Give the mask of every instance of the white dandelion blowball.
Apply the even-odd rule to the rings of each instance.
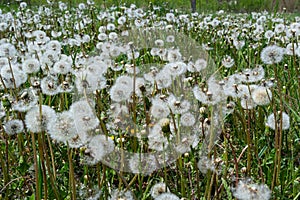
[[[263,49],[261,53],[261,59],[263,63],[268,64],[274,64],[278,63],[282,61],[284,54],[284,49],[276,45],[271,45],[273,46],[268,46]]]
[[[274,114],[275,113],[273,113],[268,116],[266,125],[271,128],[271,129],[276,130],[276,126],[278,128],[280,128],[281,121],[282,120],[282,130],[286,130],[289,129],[290,125],[290,118],[287,113],[283,112],[282,113],[282,118],[281,120],[280,118],[280,111],[279,111],[276,116],[276,118]]]
[[[272,99],[272,95],[271,90],[265,87],[259,87],[255,89],[254,90],[251,95],[252,95],[252,98],[254,102],[258,105],[268,105]]]

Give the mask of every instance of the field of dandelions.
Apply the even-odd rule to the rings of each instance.
[[[300,198],[300,108],[300,17],[280,13],[256,12],[245,14],[231,14],[221,10],[212,14],[188,13],[152,5],[142,8],[132,5],[112,7],[100,9],[90,0],[73,8],[62,2],[50,3],[37,7],[30,7],[24,2],[15,10],[0,10],[0,121],[0,199],[82,199],[127,200],[153,199],[157,200],[227,199],[256,200],[281,199],[295,200]]]

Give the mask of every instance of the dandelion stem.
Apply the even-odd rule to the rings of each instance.
[[[36,192],[35,199],[37,200],[41,199],[40,193],[40,189],[38,185],[40,179],[38,171],[37,154],[36,145],[35,136],[33,132],[30,132],[32,141],[32,145],[34,157],[34,162],[35,176]]]
[[[70,189],[71,193],[71,198],[72,200],[76,200],[76,185],[74,173],[73,160],[72,161],[73,153],[73,149],[70,149],[69,145],[67,145],[68,152],[69,166],[69,184],[71,191]]]
[[[4,159],[3,156],[4,158],[3,153],[1,148],[0,155],[1,165],[1,169],[3,169],[4,185],[6,185],[10,182],[9,177],[9,173],[8,173],[9,168],[8,161],[8,155],[6,151],[5,155],[6,154]],[[5,190],[4,195],[5,193],[5,200],[8,200],[9,197],[8,193],[9,189],[6,187],[2,189],[0,193],[2,193],[4,189]],[[5,141],[7,140],[5,139],[4,139]]]
[[[45,165],[44,148],[43,149],[44,144],[42,140],[42,139],[41,135],[44,133],[38,133],[38,144],[39,156],[41,163],[43,180],[44,194],[44,199],[47,199],[48,198],[47,194],[48,196],[47,182],[47,178]]]
[[[230,135],[226,133],[225,134],[222,130],[222,133],[227,140],[229,145],[230,145],[232,151],[234,162],[235,171],[236,175],[235,180],[235,184],[237,187],[239,179],[238,170],[238,162],[235,149],[232,144],[230,140]]]

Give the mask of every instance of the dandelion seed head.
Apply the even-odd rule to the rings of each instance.
[[[128,190],[126,191],[122,191],[124,190],[118,191],[120,190],[116,189],[112,191],[111,196],[109,199],[110,200],[134,200],[132,192]]]
[[[285,54],[288,55],[292,55],[296,54],[296,49],[297,51],[298,45],[295,43],[291,43],[287,44],[287,45],[285,49]]]
[[[27,75],[21,68],[21,66],[16,65],[12,65],[11,67],[8,65],[6,65],[1,68],[1,74],[4,84],[6,88],[13,88],[16,86],[17,88],[27,81]]]
[[[43,94],[49,95],[51,96],[55,95],[59,93],[58,82],[57,78],[53,76],[47,76],[42,79],[40,84]]]
[[[167,88],[172,85],[172,80],[170,75],[167,70],[163,70],[161,71],[155,76],[155,80],[157,84],[159,90],[160,89]]]
[[[120,102],[124,101],[129,100],[132,92],[132,86],[129,86],[125,84],[117,83],[111,87],[110,92],[110,96],[112,100],[116,102]]]
[[[129,160],[129,165],[131,172],[137,174],[135,173],[150,174],[153,172],[157,169],[157,158],[152,154],[142,154],[136,153],[132,155],[132,156]]]
[[[113,140],[111,138],[104,135],[96,135],[92,137],[91,137],[87,147],[87,150],[95,160],[99,162],[100,161],[107,155],[113,151],[115,147]]]
[[[152,197],[153,198],[155,199],[156,198],[161,194],[163,193],[170,192],[169,188],[165,186],[167,185],[166,184],[161,182],[159,183],[157,183],[153,186],[152,187],[150,192]]]
[[[290,125],[290,118],[287,113],[283,112],[282,113],[282,118],[281,120],[280,117],[280,112],[278,112],[276,116],[276,119],[274,113],[270,114],[267,119],[266,125],[271,128],[271,129],[276,130],[276,126],[278,128],[280,128],[280,123],[281,123],[280,121],[282,120],[282,130],[286,130],[289,129]]]
[[[47,128],[49,134],[51,138],[59,142],[61,142],[65,143],[75,137],[76,137],[77,133],[77,130],[75,124],[74,119],[71,112],[69,111],[65,111],[61,113],[58,113],[56,118],[48,123]]]
[[[272,45],[264,48],[261,53],[261,59],[264,64],[274,64],[278,63],[282,61],[284,52],[282,48],[278,46],[274,45]]]
[[[24,130],[24,126],[22,121],[18,119],[15,119],[7,121],[4,125],[4,131],[9,135],[14,135],[20,133]]]
[[[14,45],[10,43],[2,43],[4,44],[0,44],[0,57],[5,57],[7,58],[16,56],[18,53]]]
[[[254,102],[258,105],[268,105],[272,99],[272,94],[270,90],[270,89],[263,87],[259,87],[255,89],[254,90],[251,95],[252,95],[252,98]]]
[[[49,49],[53,51],[58,52],[59,55],[61,51],[61,43],[59,41],[55,40],[52,40],[50,41],[45,45],[45,49]]]
[[[154,150],[161,151],[165,150],[167,148],[168,144],[168,138],[164,137],[164,132],[163,134],[162,128],[159,124],[155,124],[154,127],[151,128],[150,133],[148,136],[148,142],[149,148]]]
[[[29,110],[33,107],[37,105],[38,101],[38,96],[37,91],[31,88],[27,88],[29,89],[24,89],[19,92],[18,95],[18,99],[14,99],[11,104],[12,110],[14,111],[25,112]]]
[[[42,105],[41,109],[41,113],[40,111],[40,107],[38,106],[36,106],[29,110],[26,114],[25,119],[25,123],[28,130],[34,133],[37,133],[48,130],[47,129],[48,122],[49,123],[56,118],[56,112],[50,107],[46,105]]]
[[[150,112],[152,115],[154,117],[158,119],[165,118],[169,115],[170,111],[169,111],[168,107],[165,106],[164,102],[157,100],[158,101],[153,101],[153,104],[150,110]]]
[[[251,184],[241,180],[238,183],[237,187],[232,189],[233,191],[233,196],[240,200],[269,200],[271,197],[271,192],[267,185],[263,184]]]
[[[67,73],[71,72],[72,66],[72,64],[66,61],[62,60],[56,62],[55,63],[53,67],[53,72],[59,74],[69,74]]]
[[[179,49],[169,49],[167,53],[167,59],[170,63],[180,61],[182,57],[181,53],[180,53]]]
[[[210,171],[214,171],[216,170],[215,167],[214,162],[210,159],[206,157],[201,157],[197,164],[198,167],[200,171],[204,174],[206,174],[210,169]]]
[[[196,120],[193,114],[189,112],[185,113],[180,117],[180,122],[182,126],[187,126],[189,127],[194,125],[196,121]]]
[[[222,63],[222,65],[227,68],[231,68],[235,63],[234,59],[232,58],[230,57],[232,56],[227,55],[223,58]]]
[[[155,200],[180,200],[180,198],[174,194],[170,193],[166,192],[168,193],[163,193],[156,197]]]
[[[40,68],[40,64],[38,60],[34,58],[28,58],[30,59],[26,59],[22,64],[22,68],[24,72],[28,74],[38,72]]]
[[[168,71],[171,76],[175,77],[181,75],[186,72],[186,64],[182,62],[172,62],[174,63],[169,63],[165,65],[165,70]]]

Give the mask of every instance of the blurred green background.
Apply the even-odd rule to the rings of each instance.
[[[196,3],[196,11],[201,12],[208,12],[220,10],[224,10],[232,12],[240,12],[263,11],[265,10],[270,11],[281,11],[286,10],[287,12],[300,13],[300,0],[194,0]],[[94,0],[96,7],[108,7],[114,5],[130,4],[133,3],[140,7],[145,7],[151,2],[156,5],[168,5],[169,8],[174,8],[187,11],[187,10],[191,11],[191,0],[118,0],[120,1],[112,0]],[[1,4],[0,3],[1,7],[11,8],[15,7],[19,4],[20,0],[0,0]],[[31,6],[45,4],[47,0],[23,0]],[[61,0],[67,3],[71,6],[75,6],[79,3],[86,2],[86,0]]]

